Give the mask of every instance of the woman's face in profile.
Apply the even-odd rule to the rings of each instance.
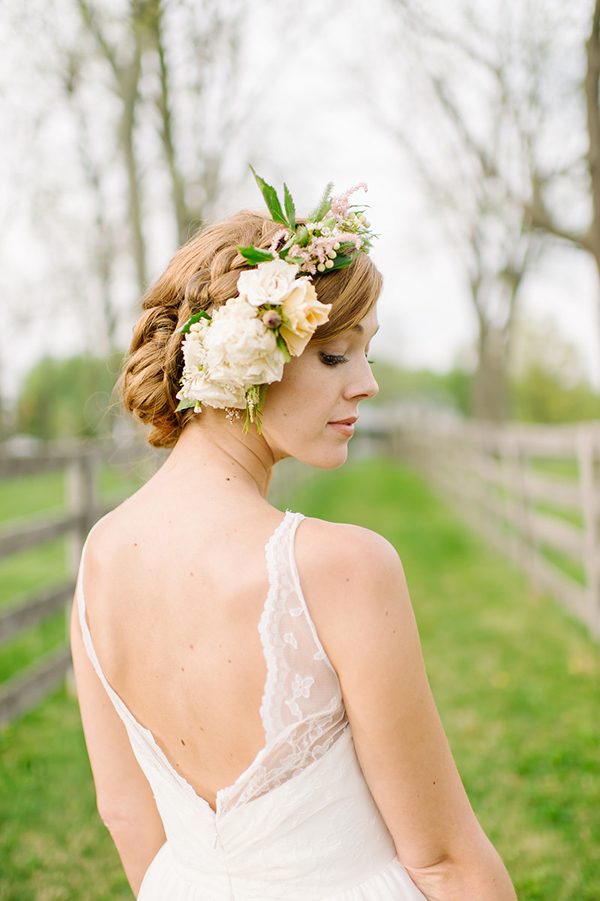
[[[329,469],[339,466],[346,460],[348,442],[353,433],[360,401],[374,396],[379,391],[366,356],[370,343],[378,327],[376,310],[372,309],[357,326],[322,344],[309,344],[303,353],[286,364],[282,381],[269,385],[261,417],[263,435],[273,453],[275,462],[291,455],[313,466]]]

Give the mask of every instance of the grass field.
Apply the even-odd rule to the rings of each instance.
[[[21,595],[42,586],[58,585],[67,579],[67,548],[65,539],[59,539],[10,556],[0,562],[0,608],[11,604]],[[8,525],[13,520],[65,509],[67,491],[64,472],[46,474],[0,481],[0,524]],[[41,622],[22,631],[15,639],[0,647],[0,683],[44,654],[64,643],[66,639],[65,613],[59,611]],[[102,497],[126,494],[140,484],[140,478],[135,469],[120,472],[105,466],[100,473],[98,489]]]
[[[318,477],[289,500],[289,507],[327,519],[354,522],[380,531],[396,546],[403,560],[419,624],[430,681],[463,779],[479,818],[506,861],[522,901],[597,901],[600,897],[600,789],[598,754],[600,743],[600,656],[598,646],[553,602],[532,593],[523,577],[478,541],[411,471],[384,461],[366,460]],[[95,812],[93,791],[75,701],[62,692],[0,735],[0,901],[120,901],[132,897],[121,874],[117,856]]]

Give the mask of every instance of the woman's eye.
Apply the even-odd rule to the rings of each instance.
[[[329,354],[321,352],[320,356],[323,363],[328,366],[334,366],[348,361],[347,357],[343,355],[335,354]]]

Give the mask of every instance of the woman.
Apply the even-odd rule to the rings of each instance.
[[[324,469],[343,464],[360,402],[378,391],[366,355],[377,326],[375,306],[382,280],[367,255],[371,234],[363,211],[328,193],[306,223],[298,223],[286,188],[285,212],[271,189],[258,179],[274,220],[245,212],[202,232],[182,248],[146,298],[122,384],[126,406],[150,426],[150,443],[174,448],[166,463],[144,487],[97,525],[85,548],[72,623],[72,645],[83,723],[102,817],[113,836],[134,893],[142,901],[263,901],[267,899],[358,901],[514,901],[515,894],[504,867],[476,821],[455,768],[428,687],[401,564],[393,548],[382,537],[361,528],[282,514],[266,501],[273,464],[290,455]]]

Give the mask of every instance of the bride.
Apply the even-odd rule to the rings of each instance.
[[[382,280],[367,254],[372,236],[363,208],[349,204],[350,192],[333,199],[328,192],[308,220],[298,222],[287,187],[283,205],[273,190],[257,177],[272,218],[245,211],[201,232],[180,249],[157,284],[147,292],[122,382],[125,405],[149,427],[150,444],[173,448],[167,461],[142,489],[97,524],[84,548],[72,622],[72,649],[82,717],[101,816],[115,841],[134,894],[142,901],[317,901],[516,901],[507,872],[477,822],[458,776],[429,689],[401,564],[394,549],[379,535],[358,527],[315,520],[275,509],[266,499],[273,466],[289,455],[326,470],[344,463],[361,402],[378,392],[366,355],[377,328],[376,303]]]

